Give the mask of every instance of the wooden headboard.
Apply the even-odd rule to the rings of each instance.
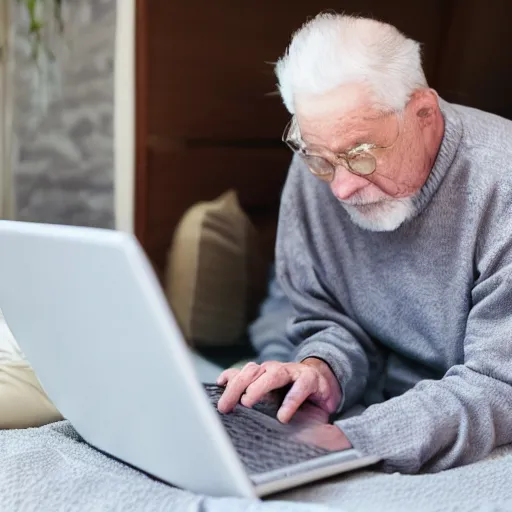
[[[510,38],[506,21],[512,13],[512,1],[495,12],[475,0],[430,0],[425,2],[368,0],[349,0],[328,3],[318,0],[218,0],[137,0],[136,82],[137,86],[136,203],[136,233],[161,277],[165,267],[166,254],[176,225],[184,211],[195,202],[214,198],[229,188],[237,189],[242,204],[260,230],[271,256],[279,197],[291,156],[280,140],[288,116],[277,94],[272,64],[282,54],[293,32],[308,18],[327,8],[374,17],[390,22],[423,44],[425,70],[429,81],[446,99],[476,106],[507,115],[511,113],[508,91],[512,82],[507,53]]]

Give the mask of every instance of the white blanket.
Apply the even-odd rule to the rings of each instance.
[[[323,504],[349,511],[366,512],[375,511],[412,512],[427,512],[512,511],[512,444],[497,450],[487,459],[481,462],[435,474],[407,475],[372,472],[363,472],[335,479],[285,493],[279,498],[284,500],[305,501]]]
[[[141,473],[107,457],[82,442],[68,422],[62,422],[30,430],[0,431],[0,510],[8,512],[28,511],[49,512],[115,511],[236,512],[324,512],[330,510],[341,510],[346,512],[379,511],[449,512],[477,510],[494,511],[512,510],[512,448],[496,451],[493,458],[480,463],[434,475],[409,476],[380,474],[375,472],[363,472],[304,487],[263,501],[238,499],[221,499],[195,495],[152,480]]]

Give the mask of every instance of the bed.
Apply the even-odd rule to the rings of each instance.
[[[477,511],[494,512],[512,510],[512,446],[497,449],[486,461],[437,474],[410,476],[395,474],[383,474],[376,471],[362,471],[320,482],[267,498],[263,501],[231,498],[215,498],[193,494],[156,481],[145,475],[102,454],[83,442],[68,422],[63,421],[33,429],[0,431],[0,509],[7,512],[27,511],[50,512],[128,511],[219,512],[320,512],[334,510],[347,512],[404,511],[426,512]]]

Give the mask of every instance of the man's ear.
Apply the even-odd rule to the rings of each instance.
[[[428,126],[434,122],[439,109],[438,96],[436,92],[433,89],[425,88],[423,89],[419,89],[413,93],[411,100],[411,107],[413,110],[415,116],[417,117],[421,127],[425,127]]]

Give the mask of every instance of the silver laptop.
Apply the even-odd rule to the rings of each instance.
[[[6,221],[0,221],[0,305],[9,326],[52,401],[84,440],[96,448],[169,484],[208,495],[250,497],[266,495],[375,463],[378,457],[363,456],[355,450],[332,452],[298,442],[275,418],[275,403],[263,402],[253,409],[237,406],[232,414],[220,415],[214,405],[223,390],[212,384],[200,383],[192,357],[150,264],[135,237],[118,231]]]

